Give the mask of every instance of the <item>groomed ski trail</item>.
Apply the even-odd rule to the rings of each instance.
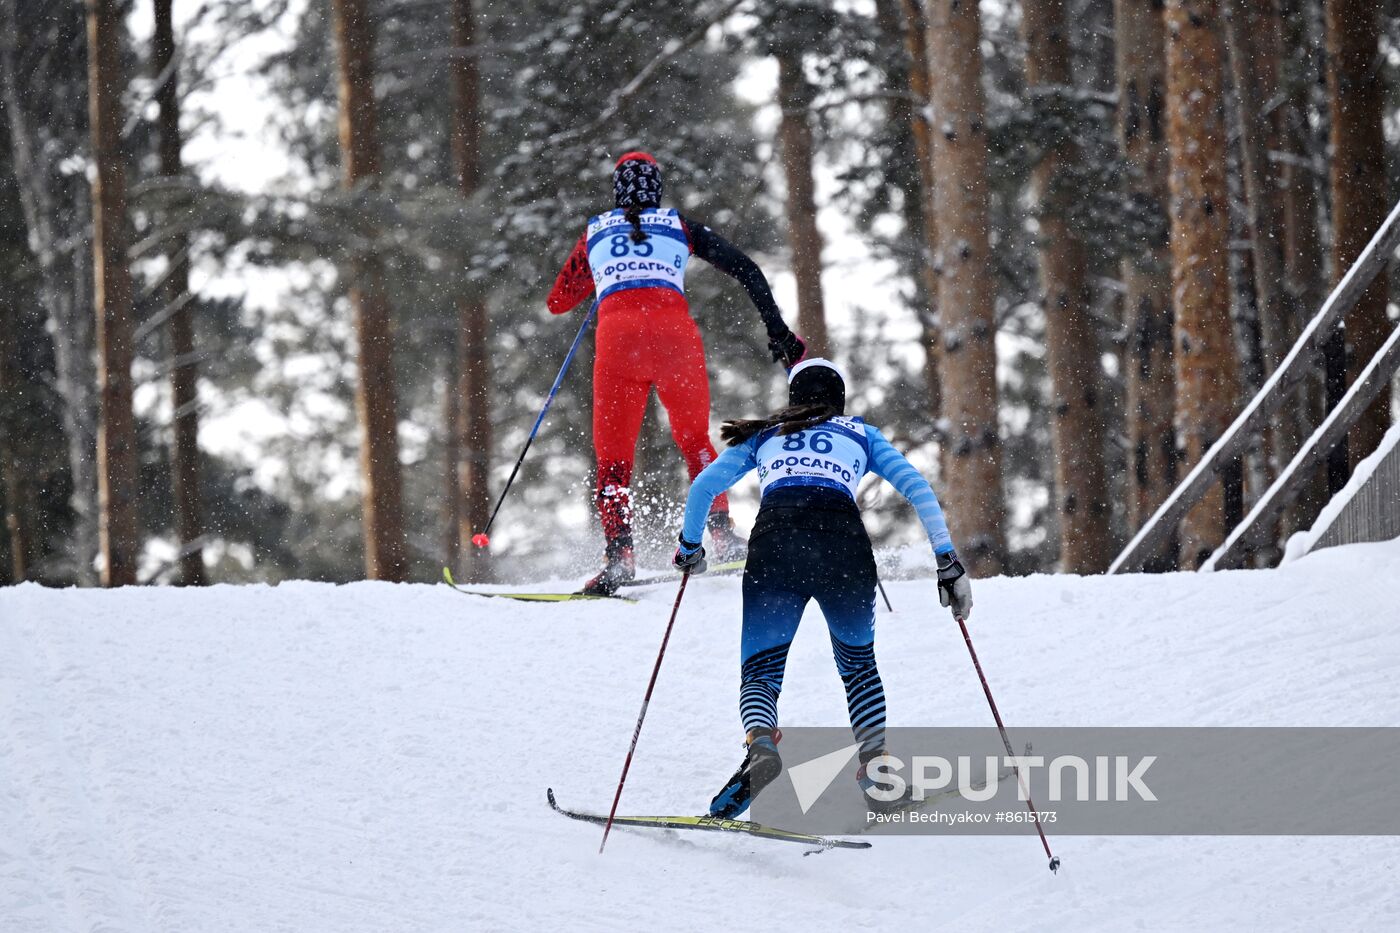
[[[1065,867],[1050,875],[1035,837],[880,837],[870,851],[802,859],[800,847],[701,833],[689,845],[619,834],[599,858],[595,833],[550,811],[540,798],[551,784],[581,810],[607,806],[674,593],[660,586],[629,607],[609,600],[550,604],[464,599],[444,586],[285,584],[275,587],[47,591],[27,584],[0,593],[0,929],[398,931],[660,928],[727,931],[751,895],[779,929],[1380,929],[1400,927],[1400,840],[1381,838],[1053,838]],[[1393,582],[1400,577],[1400,542],[1319,551],[1277,571],[978,581],[971,630],[1015,743],[1018,725],[1395,725],[1400,722],[1400,638]],[[698,812],[742,755],[737,707],[739,578],[698,578],[686,593],[623,799],[630,813]],[[893,725],[990,725],[990,718],[954,622],[936,606],[931,581],[886,583],[898,613],[877,615],[877,647]],[[812,608],[794,644],[781,709],[788,725],[843,723],[846,711],[824,626]]]

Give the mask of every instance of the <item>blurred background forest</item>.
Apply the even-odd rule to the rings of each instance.
[[[0,553],[0,579],[63,585],[434,578],[449,564],[464,578],[536,579],[592,569],[602,549],[592,506],[591,339],[574,364],[493,530],[490,558],[472,548],[587,308],[552,318],[543,299],[589,215],[611,208],[611,163],[629,148],[653,152],[666,172],[666,203],[707,222],[763,265],[789,323],[849,371],[852,411],[879,426],[935,483],[972,573],[1099,572],[1260,386],[1389,211],[1400,165],[1400,2],[1386,0],[992,0],[719,0],[674,4],[612,0],[0,0]],[[1223,517],[1257,496],[1388,331],[1392,281],[1384,276],[1227,482],[1191,514],[1150,567],[1194,567],[1224,535]],[[786,398],[756,315],[736,283],[697,263],[687,290],[708,351],[715,419],[763,414]],[[686,474],[654,398],[639,447],[636,487],[643,563],[662,564],[673,545]],[[924,545],[911,511],[887,485],[863,490],[866,520],[890,574]],[[1335,465],[1283,518],[1275,544],[1308,522],[1339,474]],[[1384,397],[1351,434],[1351,461],[1369,452],[1392,419]],[[753,516],[756,490],[740,486],[735,516]]]

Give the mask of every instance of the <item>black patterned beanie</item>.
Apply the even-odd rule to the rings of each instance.
[[[624,209],[638,209],[659,207],[662,193],[662,179],[659,166],[654,158],[645,152],[627,152],[618,159],[613,173],[616,207]]]

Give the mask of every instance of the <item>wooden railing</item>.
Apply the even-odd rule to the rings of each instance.
[[[1325,343],[1391,258],[1400,244],[1400,203],[1396,204],[1369,244],[1317,312],[1289,352],[1256,395],[1112,562],[1108,573],[1135,572],[1164,547],[1188,511],[1199,502],[1236,459],[1242,456],[1252,437],[1266,429],[1270,416],[1286,401],[1292,389],[1313,369]],[[1365,371],[1386,381],[1366,380],[1364,373],[1276,482],[1210,561],[1210,566],[1229,566],[1268,523],[1265,515],[1281,500],[1284,508],[1309,474],[1302,461],[1318,463],[1332,445],[1327,438],[1345,433],[1367,404],[1356,400],[1368,391],[1371,399],[1396,371],[1381,359],[1397,356],[1395,333]],[[1226,555],[1231,540],[1238,542]]]

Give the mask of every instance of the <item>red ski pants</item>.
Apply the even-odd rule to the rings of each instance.
[[[610,544],[630,545],[630,485],[636,447],[650,390],[654,387],[668,415],[673,436],[692,479],[717,456],[709,436],[710,397],[703,342],[683,296],[666,288],[631,289],[611,295],[600,305],[595,355],[593,424],[597,471],[596,497],[604,532]],[[728,512],[728,499],[723,494],[716,499],[711,512]]]

